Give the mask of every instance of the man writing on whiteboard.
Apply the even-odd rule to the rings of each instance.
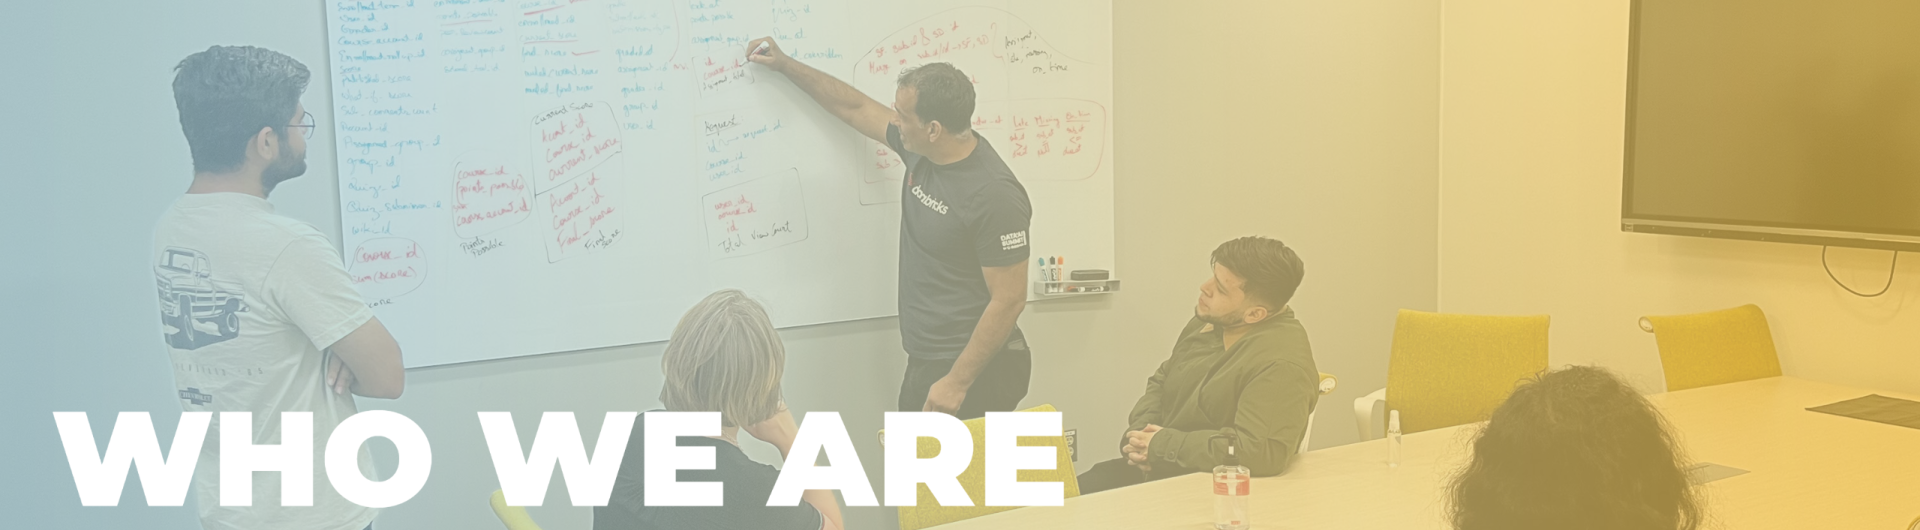
[[[311,77],[308,68],[291,57],[261,48],[218,46],[189,56],[177,65],[173,89],[182,129],[190,149],[194,173],[190,188],[161,215],[154,232],[154,271],[160,299],[160,319],[183,411],[250,412],[252,445],[281,445],[283,411],[309,415],[313,469],[325,469],[322,449],[337,426],[358,411],[351,394],[388,399],[400,397],[406,384],[399,344],[362,301],[331,242],[314,227],[277,214],[266,198],[276,185],[305,173],[306,141],[316,124],[298,101]],[[203,444],[194,480],[202,526],[208,530],[368,530],[378,511],[349,501],[323,483],[283,501],[279,478],[253,479],[249,504],[229,505],[221,488],[221,442]],[[365,476],[375,476],[368,451],[360,449],[359,468]],[[217,425],[223,433],[240,425]]]
[[[1012,411],[1028,391],[1032,357],[1016,321],[1025,304],[1031,206],[1024,188],[992,146],[970,128],[976,97],[971,79],[948,63],[931,63],[902,72],[891,109],[844,82],[787,56],[770,37],[748,43],[748,59],[785,75],[818,104],[862,134],[891,147],[906,163],[902,196],[898,305],[903,346],[909,358],[899,397],[900,410],[945,412],[963,418],[981,417],[988,411]]]

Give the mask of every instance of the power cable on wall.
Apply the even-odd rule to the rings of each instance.
[[[1833,282],[1855,296],[1867,298],[1878,297],[1888,292],[1894,279],[1900,252],[1896,250],[1889,268],[1888,279],[1881,290],[1870,294],[1859,292],[1846,285],[1835,277],[1827,261],[1827,246],[1823,246],[1821,258],[1823,267],[1826,273]]]

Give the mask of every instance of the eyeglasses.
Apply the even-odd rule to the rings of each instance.
[[[296,124],[289,124],[288,127],[304,128],[303,137],[306,139],[311,139],[314,133],[316,126],[315,117],[309,112],[304,112],[300,123]]]

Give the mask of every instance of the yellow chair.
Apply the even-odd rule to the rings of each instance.
[[[1304,433],[1295,454],[1306,453],[1308,449],[1317,409],[1310,412]],[[1330,394],[1337,386],[1337,379],[1333,375],[1321,372],[1319,378],[1318,394],[1323,397]]]
[[[1381,403],[1400,413],[1403,434],[1484,421],[1521,380],[1547,369],[1549,316],[1544,315],[1528,316],[1492,316],[1430,313],[1402,309],[1399,313],[1392,343],[1386,387],[1355,401],[1357,427],[1362,440],[1375,438],[1373,430],[1383,416],[1374,412]]]
[[[918,486],[916,506],[903,506],[898,509],[901,530],[914,530],[982,516],[1018,508],[981,506],[959,507],[940,506],[928,488],[923,484]],[[1063,482],[1064,496],[1070,498],[1079,496],[1079,488],[1064,437],[1046,437],[1044,445],[1055,447],[1058,454],[1054,470],[1020,470],[1017,478],[1024,482]],[[985,418],[978,418],[964,421],[974,440],[974,454],[971,464],[959,477],[959,483],[977,505],[985,503],[984,484]],[[931,458],[938,453],[938,442],[931,438],[919,438],[917,448],[918,457]],[[1050,405],[1041,405],[1021,412],[1055,412],[1055,408]]]
[[[1641,318],[1639,327],[1655,336],[1665,375],[1667,390],[1672,391],[1783,375],[1765,315],[1759,307],[1749,304],[1729,309],[1684,315],[1648,316]]]
[[[490,504],[494,512],[503,524],[507,530],[543,530],[532,519],[524,507],[508,506],[505,501],[503,491],[497,490],[491,495]]]

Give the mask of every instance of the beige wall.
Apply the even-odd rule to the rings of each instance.
[[[1640,315],[1701,311],[1755,302],[1768,312],[1786,374],[1844,384],[1911,392],[1920,389],[1920,313],[1901,310],[1915,301],[1920,274],[1904,263],[1889,294],[1877,299],[1855,298],[1834,285],[1820,268],[1820,247],[1623,233],[1618,230],[1629,2],[1622,0],[1571,2],[1524,0],[1444,0],[1442,22],[1443,62],[1440,203],[1441,248],[1439,302],[1443,311],[1478,313],[1543,313],[1553,315],[1552,362],[1596,363],[1627,372],[1644,391],[1664,388],[1653,339],[1635,328]],[[1834,274],[1857,290],[1874,291],[1886,280],[1889,252],[1833,249]]]

